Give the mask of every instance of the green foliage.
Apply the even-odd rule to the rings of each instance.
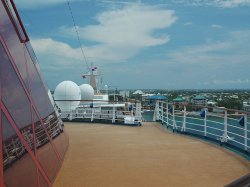
[[[226,98],[221,101],[218,101],[218,106],[221,107],[225,107],[229,109],[234,109],[241,110],[243,107],[243,103],[239,100],[230,98]]]

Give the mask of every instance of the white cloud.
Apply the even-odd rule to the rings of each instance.
[[[212,6],[224,8],[233,8],[241,6],[250,6],[250,0],[173,0],[173,2],[180,3],[193,6]]]
[[[216,24],[212,24],[211,27],[214,28],[219,28],[217,29],[223,28],[223,26]]]
[[[243,80],[239,78],[235,80],[213,80],[213,82],[211,83],[218,84],[245,84],[245,83],[249,84],[250,82],[250,80],[248,79],[243,79]]]
[[[184,26],[189,26],[193,24],[192,22],[188,22],[184,23]]]
[[[43,55],[45,55],[53,57],[51,61],[47,63],[51,63],[53,65],[71,65],[71,63],[78,62],[81,60],[81,52],[79,48],[74,49],[67,44],[62,42],[56,41],[50,38],[45,38],[47,39],[33,39],[32,38],[31,43],[36,52],[37,53],[42,56]],[[59,59],[66,59],[62,61],[54,60],[59,57],[61,58]],[[68,61],[66,60],[71,59]]]
[[[155,34],[159,30],[166,29],[176,22],[177,18],[172,10],[167,10],[157,6],[149,6],[135,3],[127,5],[122,8],[113,10],[109,10],[100,14],[96,17],[97,25],[89,25],[85,27],[77,27],[79,33],[81,38],[90,41],[95,42],[95,44],[87,47],[86,56],[111,61],[119,61],[131,58],[140,52],[143,48],[166,44],[170,39],[166,32],[163,34]],[[60,32],[65,35],[70,36],[75,36],[74,28],[61,27]]]
[[[173,71],[181,72],[184,75],[192,76],[196,76],[202,79],[209,79],[211,83],[215,78],[210,78],[211,75],[217,75],[217,79],[238,79],[239,76],[242,80],[248,77],[248,69],[250,69],[250,65],[249,61],[250,57],[249,50],[250,46],[249,42],[250,36],[250,30],[246,30],[244,31],[238,31],[230,32],[224,41],[213,41],[211,40],[203,44],[197,45],[192,45],[177,49],[178,50],[170,51],[168,52],[166,58],[168,68],[172,68]],[[243,83],[247,82],[241,81]]]
[[[250,4],[250,0],[216,0],[213,2],[216,2],[214,3],[218,5],[216,6],[227,8],[231,8],[241,6],[249,6]]]
[[[175,51],[168,53],[168,57],[174,62],[179,64],[187,64],[188,66],[193,65],[204,65],[204,63],[213,63],[216,65],[218,61],[220,61],[221,56],[220,55],[218,56],[217,54],[231,49],[233,48],[233,44],[229,42],[216,42],[214,43],[209,43],[198,45],[185,47],[176,51]]]
[[[94,25],[85,27],[80,31],[83,31],[81,36],[84,38],[103,43],[114,44],[119,44],[133,46],[152,46],[166,43],[169,39],[168,40],[168,36],[156,37],[152,37],[152,32],[158,29],[162,29],[166,28],[170,26],[176,21],[176,17],[174,15],[174,11],[166,10],[156,7],[149,6],[145,6],[138,4],[134,4],[136,5],[128,6],[119,10],[114,10],[102,13],[96,18],[100,25]]]

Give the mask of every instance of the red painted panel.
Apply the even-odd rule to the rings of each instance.
[[[5,105],[8,109],[11,115],[18,126],[19,129],[26,128],[27,126],[31,126],[31,121],[30,104],[29,100],[20,82],[18,77],[15,72],[14,68],[13,68],[6,52],[1,43],[0,46],[0,74],[2,94],[1,93],[2,100]]]
[[[3,152],[4,174],[4,180],[5,184],[9,187],[14,186],[12,187],[19,186],[26,186],[35,187],[37,183],[36,182],[36,169],[37,169],[36,165],[33,161],[29,154],[20,140],[17,135],[15,131],[12,127],[4,114],[3,113],[2,119],[3,149],[4,147]],[[11,136],[6,137],[5,134],[9,134]]]
[[[3,158],[2,154],[3,156],[2,149],[3,149],[2,144],[2,136],[0,139],[0,187],[3,187]],[[2,134],[2,113],[1,106],[2,104],[0,99],[0,135]],[[1,83],[0,85],[0,97],[1,99]]]
[[[57,157],[56,153],[54,152],[48,137],[44,129],[44,128],[40,122],[34,111],[33,112],[34,116],[35,128],[36,141],[37,151],[37,158],[39,162],[43,169],[46,173],[50,179],[52,181],[53,181],[59,168],[60,168],[60,164],[61,164]],[[48,127],[50,126],[50,120],[47,120],[45,124],[48,131],[49,132],[50,132]],[[53,128],[51,134],[56,133],[57,129],[55,128]]]
[[[14,130],[18,137],[20,141],[28,152],[30,156],[35,163],[41,173],[46,180],[48,184],[51,184],[49,179],[48,178],[46,174],[39,163],[34,155],[34,154],[29,147],[29,146],[18,129],[15,123],[11,117],[6,107],[2,104],[2,111],[3,113],[6,117],[8,121],[11,125],[11,126]],[[3,135],[8,134],[14,135],[14,133],[12,132],[7,133],[7,132],[12,130],[11,129],[9,126],[6,126],[7,130],[3,133]]]
[[[23,43],[21,43],[18,36],[17,35],[13,25],[1,1],[0,4],[0,34],[2,38],[6,44],[15,63],[26,85],[28,85],[27,83],[28,79],[25,64],[25,58],[24,54]]]
[[[0,181],[3,177],[5,185],[0,182],[0,186],[50,186],[56,175],[61,165],[61,158],[63,158],[68,145],[68,139],[62,131],[62,127],[56,115],[48,97],[47,89],[41,76],[39,70],[35,55],[29,43],[22,44],[19,39],[16,26],[9,12],[9,16],[2,3],[6,0],[1,0],[0,5],[0,94],[1,112],[5,113],[4,122],[4,126],[0,116],[0,141],[3,140],[3,144],[0,143]],[[21,22],[17,29],[23,29],[25,37],[28,38]],[[16,12],[16,16],[14,21],[21,20]],[[1,133],[1,122],[3,129]],[[14,0],[7,0],[12,3]],[[18,180],[14,179],[18,175]],[[40,135],[37,131],[41,131]],[[13,11],[16,11],[15,6]]]
[[[38,110],[39,114],[42,117],[40,118],[44,118],[51,114],[53,111],[54,113],[54,108],[53,108],[48,96],[48,92],[45,88],[36,68],[34,63],[32,62],[30,58],[27,58],[28,73],[29,75],[30,90],[32,98]]]
[[[12,66],[15,70],[16,74],[17,74],[23,88],[25,92],[27,97],[28,97],[29,101],[32,105],[32,108],[33,106],[35,112],[39,119],[42,125],[44,126],[44,124],[43,120],[39,115],[38,109],[37,108],[34,103],[34,102],[31,97],[30,94],[25,86],[20,74],[19,74],[18,70],[15,65],[13,61],[12,60],[14,59],[11,59],[10,64],[11,62]],[[52,145],[53,149],[56,153],[57,156],[59,160],[61,160],[60,156],[55,148],[55,147],[50,136],[48,135],[47,130],[48,129],[44,128],[46,133],[48,136]],[[10,55],[9,51],[7,51],[8,55]],[[1,41],[1,36],[0,39]]]
[[[49,185],[44,178],[40,172],[38,172],[38,177],[39,185],[37,186],[42,187],[49,187]]]

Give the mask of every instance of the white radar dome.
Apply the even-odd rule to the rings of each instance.
[[[94,96],[94,90],[92,86],[88,84],[82,84],[81,86],[80,84],[81,95],[81,99],[84,100],[93,100]]]
[[[54,98],[57,105],[61,110],[61,111],[68,112],[75,109],[80,103],[81,97],[81,91],[78,85],[75,83],[71,81],[63,81],[56,86],[54,94]],[[63,100],[61,101],[56,101],[58,100]]]

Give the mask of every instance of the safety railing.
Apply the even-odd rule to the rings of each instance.
[[[230,109],[220,108],[216,110],[218,112],[213,112],[213,107],[202,106],[186,105],[181,105],[158,101],[156,104],[154,114],[154,120],[159,121],[168,128],[172,128],[173,132],[178,132],[185,133],[216,141],[222,145],[225,144],[231,147],[235,148],[248,154],[250,150],[250,139],[249,118],[250,114],[249,112]]]
[[[14,135],[3,142],[3,165],[4,169],[8,168],[11,164],[22,157],[23,154],[27,152],[24,146],[21,142],[17,135]],[[53,138],[59,135],[63,130],[62,124],[59,120],[55,115],[55,113],[53,113],[43,120],[45,121],[45,126],[51,138]],[[49,142],[49,138],[47,136],[43,127],[40,123],[39,121],[35,123],[35,129],[36,143],[37,149]],[[34,142],[32,129],[32,125],[31,124],[20,130],[24,138],[31,150],[34,150]]]
[[[131,102],[130,104],[124,103],[113,103],[101,104],[94,102],[96,101],[91,101],[90,103],[82,105],[73,103],[72,100],[63,100],[63,105],[60,106],[64,106],[59,109],[60,117],[65,121],[73,121],[96,122],[105,122],[116,123],[136,125],[141,125],[142,120],[141,107],[141,103],[132,104]],[[56,100],[56,104],[57,103],[61,104],[61,99],[60,101]]]

